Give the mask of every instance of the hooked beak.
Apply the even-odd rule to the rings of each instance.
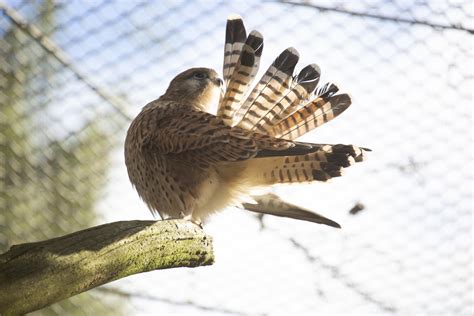
[[[220,87],[220,95],[221,99],[223,98],[225,91],[224,83],[222,79],[220,78],[216,78],[214,82],[216,85]]]

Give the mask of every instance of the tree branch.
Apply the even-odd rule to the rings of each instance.
[[[65,236],[39,242],[22,244],[11,247],[9,251],[0,256],[0,315],[22,314],[39,309],[61,300],[106,283],[131,275],[152,270],[179,267],[194,267],[213,264],[212,238],[208,236],[196,225],[186,220],[169,220],[165,221],[128,221],[111,223],[76,232]]]

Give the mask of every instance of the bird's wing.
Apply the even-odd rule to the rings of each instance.
[[[226,80],[226,91],[221,103],[219,105],[217,115],[223,119],[226,124],[232,126],[234,122],[234,114],[240,106],[258,70],[260,62],[260,58],[263,48],[263,37],[258,31],[252,31],[249,35],[245,43],[242,48],[239,58],[236,63],[230,76],[229,80]]]
[[[335,94],[338,90],[337,86],[333,84],[328,84],[322,87],[323,92],[313,100],[302,106],[301,108],[290,114],[284,113],[275,117],[272,123],[262,126],[261,129],[265,130],[267,134],[278,138],[295,139],[320,126],[336,117],[346,110],[351,104],[351,97],[347,94]]]
[[[224,80],[227,85],[234,71],[235,66],[240,56],[243,47],[246,40],[246,31],[241,17],[234,14],[229,16],[227,20],[226,33],[225,43],[224,50],[224,63],[223,70]]]
[[[307,102],[316,88],[319,82],[321,71],[319,67],[315,64],[310,64],[301,70],[297,76],[295,77],[294,84],[287,94],[283,95],[279,100],[269,107],[268,112],[261,116],[251,128],[251,130],[256,130],[267,135],[268,126],[272,126],[279,121],[288,116],[300,108],[304,102]]]
[[[357,162],[363,161],[366,157],[365,153],[368,149],[359,147],[352,145],[346,145],[340,144],[336,145],[320,144],[296,143],[296,146],[288,150],[282,150],[277,154],[260,151],[256,157],[247,161],[245,172],[241,175],[247,177],[254,186],[265,186],[277,184],[302,183],[306,183],[316,181],[320,181],[324,182],[336,177],[340,177],[343,173],[343,169],[349,167]],[[285,153],[290,151],[295,152],[298,146],[311,146],[312,152],[304,154],[295,154],[291,153],[287,155]],[[261,153],[266,153],[264,157],[260,156]]]
[[[258,70],[263,49],[263,36],[257,31],[252,31],[246,38],[246,31],[241,17],[232,13],[227,19],[226,36],[224,54],[223,75],[226,88],[225,94],[218,107],[217,116],[221,117],[226,124],[231,126],[234,125],[234,114],[241,105]]]
[[[292,78],[294,69],[299,59],[299,55],[295,48],[288,48],[281,53],[270,66],[236,113],[235,121],[238,122],[238,126],[248,129],[254,126],[257,121],[268,112],[281,97],[287,94],[291,87],[292,83]]]
[[[175,106],[170,110],[157,108],[153,114],[156,118],[154,127],[146,130],[150,131],[143,137],[142,149],[165,155],[175,155],[176,159],[191,160],[204,165],[221,161],[236,161],[249,159],[256,156],[261,152],[264,157],[266,152],[282,151],[282,155],[289,155],[289,148],[294,148],[298,154],[312,151],[311,146],[305,145],[296,145],[294,142],[252,132],[236,127],[231,127],[225,124],[222,119],[206,112],[192,110],[188,107]]]
[[[336,222],[319,214],[281,200],[277,195],[269,193],[264,195],[252,196],[256,203],[257,204],[249,203],[242,203],[242,206],[247,210],[263,214],[267,214],[277,216],[287,217],[299,220],[303,220],[326,225],[337,228],[341,228],[341,226]]]

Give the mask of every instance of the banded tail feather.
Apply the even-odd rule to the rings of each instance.
[[[253,82],[256,75],[259,69],[261,56],[263,51],[263,38],[262,34],[257,31],[252,31],[249,35],[246,41],[246,45],[250,46],[254,50],[255,54],[254,64],[252,70],[250,74],[249,80],[245,88],[245,94],[240,101],[239,107],[243,102],[247,98],[250,91],[249,87]]]
[[[262,117],[274,106],[281,97],[287,93],[291,86],[293,72],[299,57],[298,52],[293,48],[288,48],[280,54],[268,69],[237,112],[235,120],[238,126],[247,129],[251,129],[258,121]]]
[[[298,74],[295,81],[304,88],[308,93],[312,93],[316,88],[319,82],[321,71],[319,66],[315,64],[310,64],[303,68]]]
[[[311,64],[302,69],[295,79],[295,84],[291,90],[285,95],[269,110],[265,116],[261,117],[252,129],[266,134],[268,128],[289,115],[304,104],[303,103],[308,100],[311,95],[316,88],[320,78],[320,68],[315,64]]]
[[[341,176],[343,172],[343,168],[349,167],[355,163],[364,160],[364,152],[366,149],[351,145],[344,145],[340,144],[336,145],[303,143],[296,143],[313,147],[313,152],[302,155],[270,156],[262,158],[258,156],[248,161],[246,168],[253,185],[260,186],[287,183],[302,183],[316,181],[327,181],[332,178]]]
[[[219,109],[217,115],[221,117],[228,126],[233,124],[234,113],[239,107],[258,70],[263,47],[263,37],[258,31],[252,31],[249,35],[242,49],[241,54],[235,66],[232,74],[228,82],[225,94],[219,106]]]
[[[338,154],[348,154],[352,156],[354,158],[355,162],[361,162],[361,161],[365,160],[366,156],[365,157],[365,152],[370,152],[371,150],[372,149],[362,147],[358,147],[354,145],[346,145],[338,144],[336,145],[330,145],[331,147],[330,151],[333,153]]]
[[[318,150],[313,153],[308,154],[302,157],[305,160],[314,160],[333,163],[341,166],[345,168],[350,166],[357,162],[363,161],[365,158],[364,151],[372,151],[369,149],[352,145],[336,144],[337,145],[323,144],[308,144],[318,148]],[[296,157],[292,159],[297,159]]]
[[[242,18],[239,15],[233,14],[228,16],[226,28],[226,34],[224,50],[224,54],[223,75],[225,83],[227,84],[231,77],[235,67],[235,65],[240,57],[243,46],[246,40],[246,32]]]
[[[326,98],[331,96],[338,92],[339,91],[339,87],[336,84],[328,82],[322,86],[318,87],[315,91],[315,96],[318,97]]]
[[[255,54],[255,58],[253,67],[251,75],[251,80],[250,84],[252,82],[255,76],[258,71],[260,63],[260,59],[262,55],[263,49],[263,36],[260,32],[253,30],[249,35],[246,40],[245,45],[249,46],[254,50]]]
[[[227,89],[223,99],[219,105],[218,116],[222,117],[226,124],[239,127],[275,137],[293,140],[336,117],[350,106],[351,100],[347,94],[336,95],[339,87],[330,83],[317,87],[320,77],[320,68],[314,64],[306,66],[293,80],[292,74],[299,58],[298,52],[293,48],[288,48],[279,55],[252,90],[249,89],[258,69],[263,47],[263,37],[259,32],[253,31],[246,38],[246,31],[241,17],[237,15],[230,15],[227,22],[224,67],[224,78],[227,84]],[[312,101],[307,102],[313,96]]]
[[[274,125],[266,129],[268,135],[278,138],[284,138],[289,140],[293,140],[320,126],[336,117],[346,110],[351,105],[351,97],[347,94],[331,95],[328,91],[307,104],[286,118]]]
[[[247,166],[248,170],[252,175],[252,184],[256,186],[265,186],[277,184],[306,183],[317,181],[325,182],[334,177],[342,176],[342,167],[332,163],[314,160],[305,161],[301,161],[297,163],[285,163],[285,157],[273,157],[271,158],[257,158],[250,161]]]
[[[248,86],[251,82],[250,80],[255,60],[255,52],[251,47],[244,45],[239,59],[236,65],[233,73],[226,88],[224,96],[219,106],[219,109],[217,115],[222,118],[227,125],[231,126],[233,122],[233,114],[238,107]]]
[[[258,213],[291,218],[299,220],[303,220],[326,225],[337,228],[341,228],[341,226],[336,222],[317,213],[305,209],[293,204],[284,201],[277,195],[271,193],[257,196],[251,196],[256,203],[242,203],[242,206],[247,210]]]

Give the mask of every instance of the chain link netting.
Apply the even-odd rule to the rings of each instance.
[[[373,149],[368,161],[349,170],[345,176],[330,183],[275,188],[284,199],[331,217],[343,225],[341,231],[312,224],[270,217],[259,218],[234,208],[217,215],[205,228],[213,236],[217,262],[211,267],[153,272],[124,279],[64,301],[36,313],[47,315],[92,315],[119,314],[142,315],[243,314],[247,315],[382,314],[471,315],[473,311],[472,232],[472,130],[473,8],[470,0],[450,1],[259,1],[18,1],[10,0],[0,6],[0,252],[13,244],[50,238],[109,221],[152,217],[129,183],[123,161],[123,143],[127,126],[143,105],[161,95],[174,74],[197,65],[221,70],[226,15],[241,13],[248,29],[257,29],[266,37],[261,69],[265,69],[282,49],[292,45],[300,51],[300,68],[315,61],[321,67],[324,80],[334,81],[353,96],[353,107],[336,120],[303,138],[309,141],[325,143],[352,143]]]

